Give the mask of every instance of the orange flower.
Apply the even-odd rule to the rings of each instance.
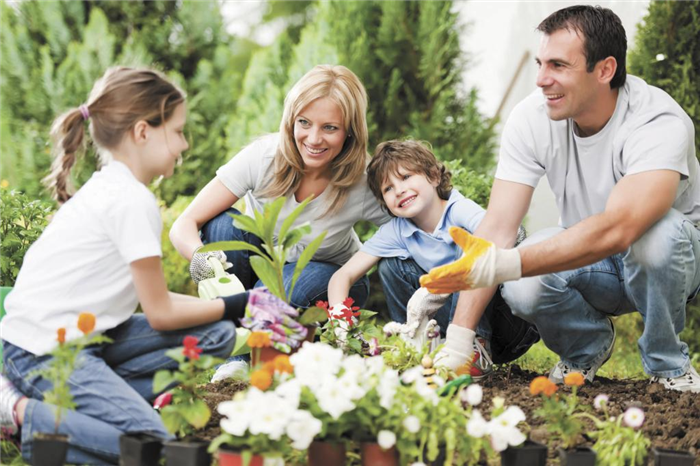
[[[564,379],[564,383],[568,386],[582,386],[585,381],[584,377],[581,373],[577,372],[572,372],[567,374]]]
[[[250,377],[250,383],[255,387],[263,391],[270,387],[272,383],[272,375],[268,371],[264,370],[259,370],[252,373]]]
[[[82,333],[86,335],[93,331],[95,327],[96,318],[94,314],[88,312],[84,312],[79,315],[78,320],[78,327]]]
[[[274,370],[275,372],[292,374],[294,369],[292,364],[290,362],[288,355],[279,355],[274,358],[273,362]]]
[[[544,388],[543,392],[545,396],[551,397],[558,390],[558,386],[554,383],[550,381],[549,380],[549,384]]]
[[[248,338],[247,343],[250,348],[260,348],[267,347],[271,346],[271,342],[269,333],[265,332],[252,332]]]
[[[531,382],[530,387],[530,391],[531,395],[535,396],[543,393],[545,388],[551,383],[547,377],[543,376],[538,376]]]
[[[268,361],[264,363],[261,370],[263,370],[271,374],[271,375],[274,374],[275,370],[275,366],[274,361]]]
[[[66,329],[64,328],[59,328],[57,331],[57,340],[59,344],[61,344],[65,343]]]

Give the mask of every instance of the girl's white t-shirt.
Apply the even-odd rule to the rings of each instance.
[[[295,227],[309,221],[311,233],[303,237],[292,249],[286,260],[294,263],[311,241],[324,231],[328,231],[321,246],[314,255],[313,260],[343,265],[359,250],[361,243],[353,228],[358,221],[367,220],[377,225],[381,225],[389,221],[391,217],[384,212],[367,185],[366,173],[350,191],[345,203],[340,211],[332,215],[323,215],[328,208],[328,189],[310,202],[294,223]],[[246,214],[253,217],[255,211],[262,212],[264,205],[274,199],[261,198],[259,193],[272,169],[272,165],[279,141],[279,133],[262,137],[249,144],[227,163],[218,169],[217,177],[236,197],[245,199]],[[280,220],[286,218],[299,204],[293,195],[289,195],[279,215]],[[282,222],[275,227],[274,238],[276,242]]]
[[[130,263],[140,259],[161,255],[162,221],[155,196],[135,178],[127,166],[119,162],[113,161],[94,174],[76,194],[60,208],[41,236],[28,250],[14,288],[5,300],[6,314],[0,325],[1,338],[38,356],[50,352],[57,344],[57,328],[67,328],[66,339],[70,340],[81,335],[77,327],[78,314],[88,311],[96,316],[96,332],[103,332],[113,328],[127,320],[137,308],[138,300],[131,273]]]

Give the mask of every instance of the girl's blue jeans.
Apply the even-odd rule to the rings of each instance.
[[[537,331],[533,325],[518,317],[514,316],[510,309],[501,296],[499,288],[485,310],[475,332],[489,341],[492,359],[494,363],[500,364],[513,361],[526,352],[539,338]],[[405,323],[407,318],[406,307],[411,297],[420,286],[419,277],[426,273],[412,258],[404,260],[394,257],[382,259],[379,263],[378,270],[385,294],[390,317],[393,321]],[[451,298],[436,312],[435,319],[441,327],[443,336],[454,315],[459,293],[453,293]]]
[[[176,370],[178,363],[164,354],[169,349],[180,346],[186,335],[197,336],[204,353],[226,358],[231,353],[235,338],[235,327],[231,321],[222,321],[179,331],[159,332],[152,329],[143,314],[135,314],[124,323],[105,333],[114,343],[97,345],[84,349],[79,356],[77,367],[69,379],[70,391],[78,408],[63,412],[58,432],[69,436],[67,463],[84,464],[117,464],[119,460],[119,438],[122,433],[135,432],[146,432],[165,438],[172,438],[165,428],[158,413],[150,406],[158,394],[153,393],[152,384],[154,373],[161,369]],[[51,355],[37,356],[7,342],[3,342],[6,375],[18,389],[29,398],[21,430],[22,456],[27,461],[31,460],[34,434],[39,433],[53,433],[55,429],[55,407],[43,402],[43,393],[51,388],[51,383],[37,374],[37,370],[44,368],[51,359]]]
[[[644,369],[650,375],[666,378],[680,376],[689,369],[688,346],[678,338],[685,325],[686,303],[697,294],[700,283],[700,232],[688,218],[675,209],[671,209],[627,250],[586,267],[508,282],[503,285],[503,296],[515,314],[536,325],[545,344],[573,368],[583,369],[601,361],[612,343],[613,333],[607,318],[635,311],[640,313],[644,322],[644,330],[638,342]],[[523,241],[521,247],[533,244],[551,237],[561,232],[562,228],[551,228],[539,232]]]
[[[307,308],[315,305],[318,300],[327,301],[328,282],[334,273],[339,269],[340,265],[324,262],[310,261],[304,269],[296,283],[289,303],[296,308]],[[201,232],[202,241],[206,244],[221,241],[242,241],[260,247],[262,241],[253,234],[239,229],[233,225],[233,220],[230,214],[241,214],[238,210],[231,208],[212,219],[203,226]],[[251,253],[247,251],[225,251],[227,258],[234,266],[226,271],[235,274],[247,289],[264,286],[251,267],[249,259]],[[356,305],[361,307],[365,304],[369,294],[369,281],[367,277],[363,277],[352,286],[349,293],[354,300]],[[289,292],[296,262],[291,262],[284,265],[283,278],[286,294]]]

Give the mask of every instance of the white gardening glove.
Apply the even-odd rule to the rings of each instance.
[[[434,268],[427,274],[420,278],[421,285],[433,293],[450,293],[463,290],[493,286],[507,281],[520,279],[522,275],[520,254],[518,249],[500,249],[489,241],[472,235],[458,227],[450,227],[449,232],[456,244],[460,246],[464,252],[462,258],[452,263],[439,267]]]
[[[191,260],[189,270],[192,280],[198,285],[200,281],[216,277],[215,276],[215,272],[209,264],[207,259],[213,257],[217,259],[222,263],[224,270],[230,268],[234,264],[227,262],[227,258],[224,252],[220,250],[215,250],[217,251],[199,252],[195,251]]]
[[[442,294],[432,294],[426,288],[422,287],[414,292],[407,304],[407,337],[414,338],[419,328],[426,326],[428,322],[447,301],[452,295],[448,293]]]
[[[473,354],[473,345],[476,334],[473,330],[453,324],[450,324],[447,329],[445,344],[435,357],[435,366],[441,366],[454,370],[472,360]]]

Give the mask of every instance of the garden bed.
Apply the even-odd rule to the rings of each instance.
[[[652,446],[674,449],[687,450],[696,455],[700,452],[700,405],[696,394],[667,391],[657,384],[650,384],[648,380],[613,380],[599,377],[591,384],[586,385],[579,390],[581,404],[592,406],[595,396],[602,393],[609,395],[610,415],[618,415],[631,406],[638,406],[644,410],[646,418],[642,428],[645,434],[651,440]],[[538,374],[523,370],[514,364],[499,369],[487,380],[482,384],[484,391],[484,403],[489,403],[494,396],[500,396],[506,399],[507,404],[513,404],[521,407],[526,412],[528,424],[532,426],[531,437],[539,441],[546,441],[548,436],[543,427],[543,422],[531,415],[535,408],[540,405],[540,399],[529,394],[529,384]],[[212,416],[207,427],[197,436],[210,441],[220,433],[219,422],[221,417],[216,410],[217,403],[230,399],[238,391],[244,388],[246,384],[230,380],[207,384],[206,389],[209,393],[205,399],[212,411]],[[555,448],[549,448],[550,459],[555,459]]]

